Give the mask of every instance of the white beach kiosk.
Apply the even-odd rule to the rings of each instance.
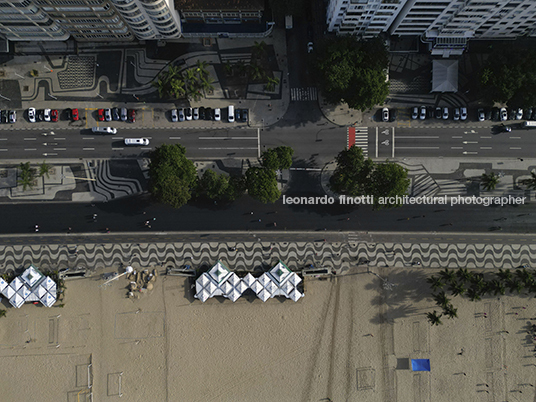
[[[31,265],[21,275],[17,277],[9,284],[0,277],[0,293],[5,296],[14,307],[19,308],[26,302],[40,302],[47,307],[51,307],[56,302],[57,294],[57,284],[49,277],[43,275],[35,266]]]
[[[273,297],[281,296],[292,299],[296,302],[305,295],[298,290],[298,285],[302,282],[302,278],[297,274],[289,269],[284,263],[280,262],[269,271],[256,278],[250,273],[240,278],[236,273],[232,272],[222,263],[219,260],[209,271],[202,274],[196,281],[196,293],[194,297],[204,302],[209,298],[217,296],[222,296],[227,298],[234,302],[248,289],[252,289],[255,294],[264,302]]]

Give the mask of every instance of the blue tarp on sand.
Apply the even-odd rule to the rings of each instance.
[[[412,366],[412,370],[415,371],[430,371],[430,360],[428,359],[411,359]]]

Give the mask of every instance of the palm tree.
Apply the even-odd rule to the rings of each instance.
[[[526,185],[529,190],[536,190],[536,174],[534,170],[530,172],[531,177],[528,179],[526,179],[520,180],[519,184]]]
[[[7,316],[6,315],[6,310],[1,309],[0,312],[0,318],[3,317]]]
[[[510,281],[512,278],[512,274],[510,270],[508,269],[499,269],[497,273],[496,274],[500,279],[506,282]]]
[[[439,307],[445,308],[448,305],[450,300],[449,300],[444,291],[441,291],[441,292],[435,295],[434,294],[434,299]]]
[[[432,277],[427,278],[427,282],[431,285],[432,291],[435,291],[442,288],[444,285],[440,277],[430,276]]]
[[[266,85],[265,86],[265,90],[269,91],[271,92],[275,90],[275,86],[280,82],[278,78],[276,78],[268,77],[268,81]]]
[[[432,313],[427,313],[427,318],[431,325],[438,325],[442,324],[441,320],[440,319],[441,315],[439,314],[434,310]]]
[[[223,65],[224,70],[227,75],[232,76],[233,74],[233,67],[231,63],[227,62]]]
[[[517,280],[513,280],[508,283],[509,290],[512,294],[515,291],[517,291],[518,295],[524,288],[524,287],[523,283]]]
[[[46,175],[47,178],[49,178],[49,174],[52,169],[52,166],[47,164],[44,160],[39,166],[39,176],[42,177]]]
[[[30,167],[30,162],[25,162],[27,163],[20,163],[19,167],[20,169],[20,178],[17,183],[23,185],[23,191],[24,191],[29,187],[33,187],[34,181],[35,170]]]
[[[186,94],[185,83],[183,79],[181,78],[174,78],[170,83],[170,93],[175,99],[182,98]]]
[[[483,274],[481,273],[477,273],[473,275],[473,277],[470,282],[472,287],[473,287],[479,291],[480,291],[485,287],[486,283],[484,280]]]
[[[506,287],[505,287],[503,282],[499,280],[495,279],[490,282],[490,288],[494,293],[495,295],[499,294],[504,295],[506,290]]]
[[[532,274],[525,268],[521,269],[517,269],[516,271],[516,275],[519,280],[524,284],[524,287],[531,287],[534,282],[534,278]]]
[[[209,75],[207,68],[208,64],[206,61],[202,61],[198,60],[196,62],[195,69],[197,73],[200,77],[207,76]]]
[[[264,41],[260,42],[260,43],[256,41],[255,40],[254,45],[252,48],[252,52],[256,57],[260,57],[265,50],[266,44]]]
[[[481,295],[479,290],[473,287],[472,287],[466,293],[470,300],[471,301],[476,301],[481,299]]]
[[[445,268],[445,269],[439,272],[439,274],[444,281],[449,282],[454,281],[456,277],[456,275],[454,271],[450,270],[447,268]]]
[[[462,282],[463,283],[468,282],[472,279],[473,275],[471,272],[470,272],[465,268],[459,268],[456,272],[456,274],[458,277]]]
[[[456,318],[457,316],[457,310],[459,310],[452,305],[453,304],[449,304],[443,308],[443,314],[447,316],[451,319]]]
[[[454,281],[450,283],[449,290],[453,296],[463,295],[464,294],[466,290],[462,283],[461,283]]]
[[[492,172],[488,174],[482,174],[481,179],[484,190],[489,191],[494,190],[499,182],[500,182],[500,179],[498,175],[497,175],[493,172]]]

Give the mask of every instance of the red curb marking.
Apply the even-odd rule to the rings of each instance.
[[[348,127],[348,139],[347,143],[348,149],[354,145],[355,145],[355,139],[356,141],[355,135],[355,131],[356,133],[355,127]]]

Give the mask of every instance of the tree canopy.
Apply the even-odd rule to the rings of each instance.
[[[246,187],[249,195],[254,198],[264,203],[272,203],[278,200],[281,195],[277,185],[276,175],[274,170],[263,167],[250,167],[246,173]]]
[[[222,202],[228,202],[233,201],[243,194],[244,189],[243,180],[242,178],[228,176],[224,174],[218,174],[211,169],[205,171],[199,180],[196,190],[197,196],[205,197],[211,200]]]
[[[327,101],[333,104],[345,102],[352,108],[362,110],[369,109],[379,104],[383,104],[388,94],[388,84],[385,71],[388,67],[388,54],[384,42],[378,38],[366,41],[358,41],[355,36],[337,36],[327,39],[319,48],[315,64],[316,73],[323,94]]]
[[[516,107],[536,104],[536,51],[529,49],[524,49],[514,48],[510,46],[497,46],[480,70],[479,81],[483,97],[489,103],[506,103],[511,107]]]
[[[207,62],[198,60],[195,65],[181,72],[178,66],[173,65],[169,65],[167,70],[161,72],[152,84],[158,91],[160,98],[168,98],[177,99],[186,97],[197,101],[201,99],[207,91],[215,89],[211,84],[212,80],[207,69]]]
[[[164,144],[154,150],[151,154],[151,161],[149,166],[150,186],[150,191],[159,201],[170,205],[176,208],[180,207],[187,203],[191,197],[191,191],[197,180],[197,173],[194,164],[185,157],[186,150],[182,145],[178,144],[168,145]]]
[[[365,159],[362,149],[353,145],[351,148],[341,151],[336,159],[337,167],[330,180],[330,188],[337,193],[354,197],[361,196],[373,196],[375,208],[387,208],[400,206],[400,203],[379,203],[380,197],[391,197],[402,196],[406,194],[410,183],[406,169],[393,162],[389,162],[376,164],[369,158]]]
[[[280,146],[276,148],[271,148],[265,151],[261,156],[263,166],[269,169],[278,170],[291,168],[290,167],[292,164],[292,158],[294,151],[291,147],[285,146]]]

